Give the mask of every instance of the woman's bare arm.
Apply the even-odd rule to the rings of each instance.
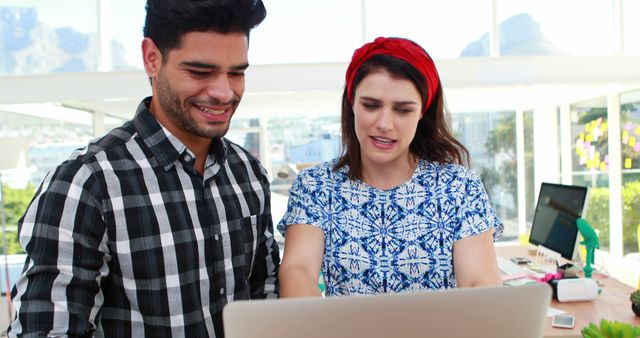
[[[324,235],[321,229],[308,224],[295,224],[288,227],[285,235],[284,256],[279,270],[280,292],[280,297],[284,298],[291,297],[303,297],[322,296],[318,287],[318,281],[324,253]]]

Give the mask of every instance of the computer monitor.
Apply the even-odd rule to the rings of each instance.
[[[529,241],[532,244],[541,246],[558,254],[562,257],[568,260],[575,260],[578,246],[578,237],[579,233],[576,224],[576,219],[585,217],[587,208],[587,203],[588,187],[580,186],[555,184],[551,183],[542,183],[541,185],[530,234]]]

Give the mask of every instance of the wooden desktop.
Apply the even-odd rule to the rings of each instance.
[[[562,303],[555,300],[551,300],[551,307],[565,312],[576,317],[575,327],[571,329],[555,328],[551,326],[551,316],[547,320],[544,332],[544,337],[582,337],[580,330],[591,322],[599,325],[601,319],[630,323],[640,327],[640,317],[635,316],[631,308],[631,304],[629,298],[633,288],[618,281],[610,277],[595,272],[593,277],[603,289],[597,299],[593,301],[577,302],[568,302]],[[528,257],[534,259],[528,250],[528,246],[496,246],[496,255],[506,258],[521,256]]]

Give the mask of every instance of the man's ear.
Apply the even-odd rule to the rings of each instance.
[[[147,37],[143,39],[141,46],[144,66],[144,67],[149,78],[153,79],[158,75],[159,71],[162,61],[162,55],[160,51],[152,39]]]

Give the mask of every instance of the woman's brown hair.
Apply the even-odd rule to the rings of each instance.
[[[410,153],[419,158],[441,163],[452,163],[470,166],[470,159],[468,150],[450,133],[450,116],[446,108],[441,84],[438,78],[438,88],[433,99],[420,120],[414,137],[409,147]],[[365,61],[357,71],[352,84],[356,92],[359,84],[366,76],[374,72],[383,70],[389,73],[393,78],[406,79],[412,82],[420,94],[423,108],[427,101],[427,82],[422,74],[407,62],[387,55],[376,55]],[[342,139],[342,154],[332,169],[337,170],[348,165],[348,176],[352,179],[361,178],[362,171],[361,150],[355,131],[355,121],[353,107],[349,100],[346,86],[342,98],[341,117]]]

